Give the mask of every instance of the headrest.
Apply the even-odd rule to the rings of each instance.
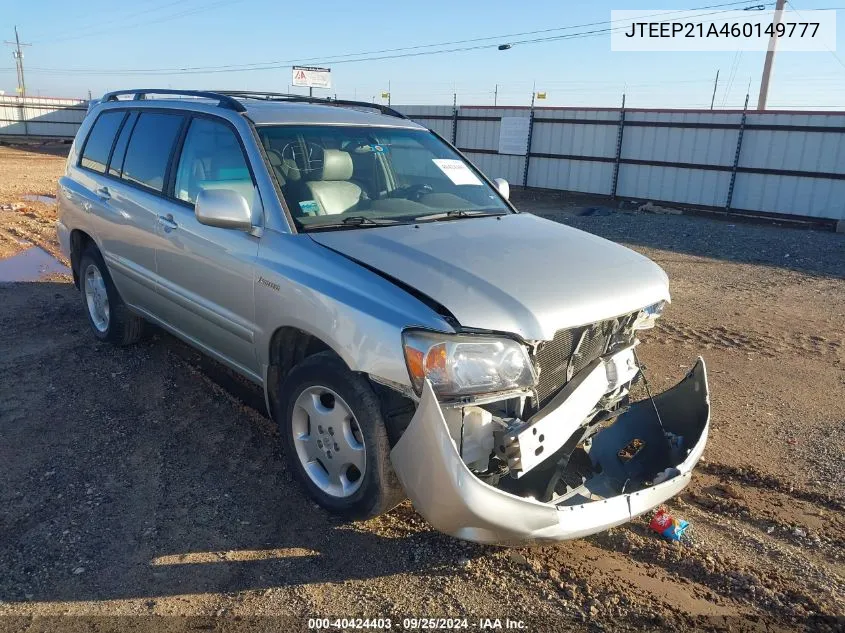
[[[287,181],[299,181],[301,178],[300,170],[294,161],[289,159],[283,159],[281,153],[276,150],[268,149],[267,152],[269,162],[279,175]]]
[[[353,164],[352,159],[349,153],[344,151],[339,150],[325,149],[324,151],[322,172],[320,180],[325,181],[345,181],[351,179],[353,172]]]
[[[299,181],[301,178],[301,172],[299,168],[293,160],[289,159],[284,159],[282,162],[281,168],[286,178],[290,181]]]

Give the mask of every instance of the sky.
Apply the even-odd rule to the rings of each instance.
[[[452,104],[453,94],[464,105],[528,105],[534,86],[548,95],[541,105],[618,107],[625,92],[627,107],[709,108],[717,70],[720,76],[715,99],[715,108],[741,108],[748,90],[755,105],[764,58],[763,52],[611,52],[609,34],[564,40],[519,44],[500,52],[496,44],[601,28],[594,26],[527,36],[513,34],[609,21],[612,9],[676,10],[703,7],[728,0],[574,2],[563,0],[502,1],[434,0],[420,2],[325,0],[319,3],[290,3],[277,0],[139,0],[127,4],[112,0],[30,0],[22,2],[3,1],[0,40],[13,40],[15,24],[23,41],[27,92],[31,95],[87,98],[89,90],[95,97],[109,90],[141,87],[211,89],[241,89],[292,92],[290,61],[332,66],[333,89],[314,94],[387,102],[380,95],[389,90],[392,104]],[[775,61],[768,108],[845,110],[845,0],[794,0],[796,10],[839,8],[836,52],[779,52]],[[362,56],[368,58],[485,45],[482,49],[359,61],[353,54],[480,39],[476,42]],[[14,95],[17,80],[11,46],[0,48],[0,90]],[[230,72],[174,72],[170,69],[228,66],[276,62],[276,68]],[[752,0],[735,8],[771,3],[767,0]]]

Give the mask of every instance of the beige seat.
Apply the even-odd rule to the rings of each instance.
[[[288,183],[301,181],[301,174],[300,170],[294,161],[289,159],[283,159],[280,153],[275,150],[266,150],[271,166],[279,179],[281,185],[283,186]]]
[[[311,198],[319,204],[321,214],[333,215],[342,213],[356,206],[362,198],[362,188],[358,185],[349,181],[353,173],[353,163],[350,154],[346,151],[325,149],[324,153],[322,170],[317,171],[315,175],[320,176],[305,183]]]

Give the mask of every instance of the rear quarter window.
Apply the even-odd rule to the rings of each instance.
[[[99,115],[87,137],[80,162],[80,166],[105,174],[106,167],[116,134],[125,115],[126,111],[116,111],[114,112],[105,112]]]
[[[138,112],[132,110],[129,114],[120,132],[114,147],[109,164],[108,173],[113,176],[120,177],[122,172],[122,168],[125,155],[129,140],[131,134],[138,116]]]
[[[174,144],[178,136],[184,116],[180,114],[153,112],[141,112],[135,125],[127,147],[122,172],[122,179],[159,192],[163,192],[168,163]]]

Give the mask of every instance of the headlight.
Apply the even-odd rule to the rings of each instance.
[[[403,348],[410,378],[417,393],[421,393],[424,380],[428,378],[437,394],[452,396],[489,393],[529,387],[535,384],[537,377],[526,348],[512,339],[470,335],[454,335],[410,330],[403,333]]]
[[[643,330],[653,328],[657,319],[662,313],[666,305],[666,301],[661,301],[648,306],[642,309],[636,319],[633,325],[633,330]]]

